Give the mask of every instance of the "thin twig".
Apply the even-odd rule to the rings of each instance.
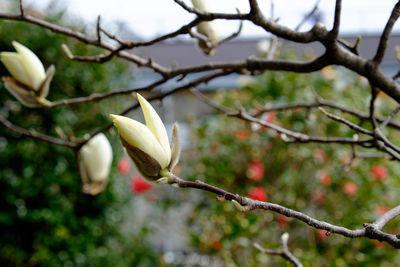
[[[399,111],[400,110],[400,106],[397,107],[397,108],[393,110],[381,124],[380,127],[381,130],[383,130],[393,118]]]
[[[0,123],[12,131],[22,135],[44,141],[50,143],[66,147],[72,148],[76,148],[76,143],[70,142],[57,138],[40,133],[33,130],[28,130],[12,123],[6,119],[2,116],[0,116]]]
[[[348,108],[340,105],[335,102],[328,101],[318,97],[318,100],[316,102],[306,103],[300,102],[278,105],[270,107],[265,107],[256,112],[251,115],[257,117],[265,112],[274,111],[280,111],[304,108],[329,107],[336,110],[352,115],[364,121],[369,119],[371,117],[367,114],[354,110]],[[390,122],[386,125],[395,129],[400,130],[400,125],[394,122]],[[376,121],[381,123],[386,119],[384,118],[375,116]]]
[[[101,25],[100,27],[101,21],[101,17],[99,14],[97,18],[96,29],[97,40],[100,44],[102,40],[101,39]]]
[[[303,266],[301,262],[289,251],[287,242],[288,244],[289,234],[287,233],[283,233],[285,234],[282,234],[280,239],[282,247],[282,249],[278,250],[267,249],[263,248],[260,244],[256,243],[253,244],[254,247],[263,253],[270,255],[277,255],[287,260],[297,267],[301,267]]]
[[[311,18],[318,9],[319,5],[319,4],[321,0],[317,0],[314,5],[312,9],[305,15],[295,28],[295,31],[299,31],[304,24],[305,23]]]
[[[321,143],[328,143],[351,144],[357,144],[361,146],[370,146],[372,139],[359,139],[339,137],[325,137],[313,136],[298,132],[293,131],[263,120],[254,117],[244,111],[245,110],[235,111],[233,110],[218,104],[211,100],[199,91],[194,91],[192,88],[192,92],[196,92],[194,95],[204,102],[231,117],[236,117],[245,121],[252,122],[259,124],[267,128],[271,129],[284,136],[284,141],[287,142],[312,143],[310,142]],[[290,137],[294,139],[288,139],[287,137]]]
[[[19,3],[20,15],[23,16],[25,15],[25,12],[23,4],[23,0],[19,0]]]
[[[345,119],[344,118],[330,113],[321,107],[319,107],[319,110],[326,116],[331,119],[344,124],[348,126],[350,128],[356,131],[367,135],[374,136],[374,134],[373,132],[366,129]]]
[[[341,11],[342,1],[340,0],[336,0],[335,11],[334,21],[332,30],[331,31],[331,32],[335,38],[337,37],[339,33],[340,23],[341,15]]]
[[[339,38],[336,38],[337,42],[344,46],[345,47],[350,51],[356,55],[359,56],[359,50],[358,50],[361,39],[361,36],[358,36],[354,44],[352,44],[343,39]]]
[[[390,16],[386,24],[383,32],[381,36],[377,51],[373,59],[373,60],[376,64],[380,64],[385,54],[386,49],[387,47],[387,43],[393,27],[400,15],[400,1],[398,1],[394,7]]]

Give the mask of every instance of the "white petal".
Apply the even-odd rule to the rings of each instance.
[[[210,2],[206,0],[192,0],[192,3],[194,7],[202,11],[206,11],[206,12],[210,11]]]
[[[19,54],[21,57],[21,62],[23,65],[31,83],[29,84],[35,89],[36,89],[41,85],[44,80],[46,76],[44,67],[43,65],[37,56],[29,49],[21,44],[17,42],[13,41],[12,43],[16,50]]]
[[[82,160],[91,181],[103,181],[107,179],[109,174],[112,161],[112,149],[110,144],[108,140],[103,133],[99,133],[85,144],[80,151]]]
[[[200,23],[197,27],[197,31],[202,34],[206,36],[207,36],[208,39],[212,41],[218,41],[219,39],[219,35],[217,27],[216,21],[211,21],[209,22],[204,22]]]
[[[161,119],[157,113],[148,101],[139,94],[137,94],[138,99],[142,108],[146,123],[146,125],[151,132],[152,132],[159,142],[167,155],[168,155],[168,163],[170,160],[171,151],[168,136],[164,125]]]
[[[110,115],[110,117],[113,121],[115,126],[116,126],[121,137],[132,146],[136,147],[149,155],[153,158],[160,164],[161,168],[164,168],[168,166],[170,161],[170,154],[167,154],[160,144],[156,138],[146,125],[132,119],[123,116],[115,115]]]
[[[181,148],[180,142],[179,139],[179,128],[177,123],[176,122],[173,126],[172,134],[171,157],[171,162],[169,167],[168,167],[170,171],[174,171],[173,170],[178,163],[180,158]]]
[[[31,86],[29,77],[28,77],[24,67],[22,63],[21,62],[21,56],[18,54],[14,52],[3,52],[1,53],[0,54],[0,58],[3,63],[7,69],[10,73],[17,81],[29,86]]]

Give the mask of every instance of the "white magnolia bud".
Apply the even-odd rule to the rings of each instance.
[[[260,57],[263,58],[267,56],[269,52],[270,48],[270,42],[266,40],[262,40],[257,43],[257,51]]]
[[[118,130],[122,144],[142,175],[149,179],[156,180],[162,177],[159,172],[165,169],[170,169],[171,163],[176,164],[179,153],[172,153],[169,142],[167,133],[164,125],[160,118],[152,106],[141,95],[137,94],[139,102],[143,111],[146,123],[145,125],[135,120],[122,116],[110,114],[110,117]],[[173,134],[177,136],[177,127]],[[179,144],[172,147],[179,148]],[[171,160],[171,156],[175,157]]]
[[[212,44],[218,42],[219,38],[219,33],[218,33],[216,21],[207,21],[205,22],[201,22],[197,27],[197,31],[208,38],[209,41],[211,41],[211,45],[206,42],[203,40],[198,39],[198,44],[200,48],[204,53],[208,55],[212,55],[214,52],[215,48]],[[194,7],[202,11],[207,12],[212,12],[209,1],[207,0],[192,0],[192,3]]]
[[[30,49],[15,41],[12,42],[12,43],[17,52],[0,52],[0,59],[13,77],[3,77],[3,80],[7,89],[23,104],[29,107],[35,107],[40,106],[36,99],[44,99],[48,94],[50,82],[54,74],[55,70],[54,66],[52,66],[45,72],[43,65],[39,59]]]
[[[99,133],[90,140],[80,149],[79,154],[79,162],[80,172],[83,184],[83,191],[86,193],[93,194],[94,195],[104,190],[107,183],[113,157],[111,145],[106,137],[103,133]]]

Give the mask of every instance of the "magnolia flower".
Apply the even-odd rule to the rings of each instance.
[[[212,55],[215,51],[215,47],[214,43],[218,42],[219,38],[219,34],[217,28],[216,21],[205,21],[207,22],[202,22],[198,24],[197,29],[198,32],[207,37],[207,38],[211,43],[204,41],[206,40],[198,39],[198,45],[203,52],[208,55]],[[211,12],[210,7],[208,0],[192,0],[192,3],[195,8],[205,12]]]
[[[83,192],[94,195],[99,193],[103,191],[107,183],[113,156],[112,151],[111,145],[106,137],[103,133],[99,133],[88,141],[85,145],[83,145],[79,152],[79,164],[80,174],[82,179],[83,185]]]
[[[173,128],[172,139],[172,146],[170,147],[167,133],[164,125],[160,118],[154,109],[141,95],[137,94],[138,99],[144,114],[146,125],[132,119],[122,116],[110,114],[110,117],[118,130],[121,142],[132,160],[141,174],[148,179],[154,180],[158,180],[164,176],[167,171],[171,171],[176,165],[179,159],[180,147],[178,137],[178,128],[176,123]]]
[[[48,94],[50,83],[55,72],[55,68],[53,65],[45,72],[43,65],[37,56],[29,49],[16,41],[13,41],[12,43],[17,52],[0,52],[0,59],[12,76],[13,77],[3,77],[3,80],[8,91],[24,105],[30,107],[37,107],[44,102]]]

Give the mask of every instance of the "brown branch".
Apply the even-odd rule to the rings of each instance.
[[[395,80],[399,78],[400,76],[400,70],[398,70],[397,73],[392,76],[392,79]]]
[[[193,80],[189,82],[182,86],[178,87],[166,92],[159,93],[153,96],[147,97],[146,98],[148,101],[161,100],[168,96],[180,91],[186,90],[196,86],[200,84],[205,83],[218,77],[219,77],[230,74],[232,72],[224,71],[219,71],[212,73]],[[96,135],[101,132],[104,132],[110,129],[113,125],[111,122],[90,134],[90,138],[87,140],[84,140],[77,144],[78,147],[80,147],[86,143],[89,140]],[[135,104],[129,107],[122,111],[119,115],[125,115],[139,107],[139,103],[137,101]]]
[[[371,136],[375,136],[373,132],[366,129],[345,119],[344,118],[330,113],[321,107],[319,107],[319,109],[324,115],[333,120],[341,123],[346,125],[357,132]]]
[[[29,15],[14,15],[10,14],[0,13],[0,18],[4,19],[27,22],[50,30],[55,33],[64,35],[69,36],[78,40],[83,43],[93,45],[111,51],[115,50],[116,48],[109,44],[102,42],[98,42],[97,39],[91,39],[85,36],[83,33],[74,31],[70,29],[36,18]],[[164,75],[168,74],[168,69],[167,69],[160,65],[138,56],[124,51],[120,51],[115,55],[136,64],[137,65],[143,67],[147,67],[153,69],[154,71]]]
[[[230,116],[236,117],[246,121],[260,124],[260,125],[271,129],[281,134],[287,135],[284,137],[284,141],[289,142],[310,143],[308,142],[323,143],[328,143],[349,144],[357,144],[362,146],[366,146],[368,147],[372,140],[370,139],[359,139],[339,137],[325,137],[313,136],[298,132],[292,131],[274,124],[255,118],[243,111],[241,111],[234,114],[227,114]],[[293,138],[293,140],[287,139],[287,136]]]
[[[356,55],[360,55],[358,50],[360,41],[361,41],[361,37],[359,36],[358,36],[355,43],[353,44],[350,43],[345,40],[340,38],[336,38],[336,41],[345,47],[350,51]]]
[[[36,139],[50,143],[70,148],[74,149],[75,147],[76,149],[76,143],[70,142],[50,136],[37,132],[33,130],[28,130],[12,123],[2,116],[0,116],[0,123],[10,130],[24,136],[30,137]]]
[[[373,223],[378,229],[382,229],[387,223],[396,217],[400,215],[400,205],[388,211],[382,215]]]
[[[268,19],[263,15],[258,5],[257,0],[249,0],[251,10],[248,19],[256,25],[273,34],[279,37],[292,41],[302,43],[308,43],[322,39],[327,37],[328,31],[319,24],[317,24],[310,30],[306,32],[300,32],[291,29],[282,25],[277,24],[274,20]]]
[[[372,61],[379,65],[382,61],[387,47],[387,43],[393,27],[400,15],[400,1],[398,1],[394,7],[390,16],[387,22],[383,32],[381,36],[377,51]]]
[[[282,138],[285,142],[292,143],[292,142],[307,143],[313,142],[316,143],[328,143],[351,144],[356,144],[362,146],[369,147],[373,139],[356,139],[352,138],[332,137],[325,137],[313,136],[298,132],[292,131],[277,125],[254,117],[247,113],[243,110],[235,111],[224,106],[216,103],[197,90],[192,89],[192,92],[201,100],[207,104],[224,113],[229,116],[234,117],[241,119],[245,121],[256,123],[260,125],[273,130],[280,134]],[[288,137],[294,138],[290,140]]]
[[[301,267],[303,266],[299,260],[289,251],[287,242],[288,244],[289,235],[288,233],[284,233],[283,235],[282,233],[280,240],[282,247],[282,249],[278,250],[266,249],[257,243],[254,243],[253,246],[257,249],[263,253],[270,255],[276,255],[281,257],[287,260],[297,267]]]
[[[247,60],[243,61],[221,62],[223,63],[214,62],[201,65],[173,70],[169,74],[173,76],[192,73],[201,72],[212,70],[223,69],[230,70],[234,71],[238,73],[243,73],[243,71],[256,71],[261,72],[266,70],[270,70],[291,71],[301,73],[305,73],[317,71],[324,67],[329,65],[334,61],[325,54],[315,59],[307,62],[296,61],[276,60],[266,60],[253,57],[249,57]]]
[[[227,37],[219,41],[218,44],[219,45],[221,44],[232,40],[239,36],[242,30],[243,26],[243,21],[240,21],[239,25],[238,30]]]
[[[341,11],[342,1],[340,0],[336,0],[335,11],[333,27],[331,31],[331,32],[335,38],[337,37],[339,33],[340,23]]]
[[[265,112],[274,111],[280,111],[296,109],[300,108],[304,108],[329,107],[342,112],[347,113],[356,117],[363,121],[368,119],[371,117],[367,114],[354,110],[348,108],[340,105],[335,102],[328,101],[318,97],[317,102],[307,103],[293,103],[278,105],[270,107],[265,107],[261,109],[257,112],[253,113],[252,116],[257,117]],[[395,129],[400,130],[400,125],[394,122],[390,122],[386,125]],[[381,123],[386,119],[381,117],[375,117],[376,121]]]
[[[20,14],[22,16],[24,16],[25,12],[23,4],[23,0],[19,0],[19,4]]]
[[[371,239],[375,239],[380,241],[384,241],[396,248],[400,248],[400,240],[394,235],[388,234],[380,230],[379,227],[385,220],[379,218],[375,223],[369,224],[365,224],[364,228],[352,230],[342,226],[334,225],[330,223],[313,218],[301,212],[290,209],[278,204],[250,199],[230,192],[208,184],[201,181],[187,181],[180,178],[173,174],[170,174],[168,183],[175,187],[184,188],[192,188],[210,192],[216,194],[219,200],[233,201],[240,205],[242,211],[247,211],[261,209],[261,210],[272,211],[283,215],[287,217],[292,217],[307,224],[313,228],[325,230],[329,233],[335,233],[347,237],[354,238],[367,237]],[[397,208],[392,213],[399,212]]]
[[[101,25],[100,27],[101,21],[101,17],[99,14],[97,18],[96,28],[97,42],[101,43],[99,42],[103,41],[101,39]]]
[[[131,94],[133,92],[145,91],[149,91],[156,88],[161,85],[165,83],[168,79],[163,78],[145,87],[141,87],[129,89],[118,90],[105,93],[101,94],[93,94],[86,97],[80,97],[60,100],[58,101],[50,102],[46,103],[46,107],[51,108],[64,105],[70,105],[82,103],[93,102],[98,102],[103,100],[114,96]]]
[[[400,110],[400,106],[399,106],[394,110],[392,111],[382,123],[379,127],[381,130],[385,128],[393,118]]]
[[[102,54],[94,56],[78,56],[73,54],[70,50],[67,45],[63,44],[62,49],[69,59],[82,62],[87,62],[98,63],[102,64],[107,62],[114,58],[120,51],[127,49],[127,47],[123,45],[121,45],[117,48],[110,51],[107,50],[107,54],[106,55]]]

